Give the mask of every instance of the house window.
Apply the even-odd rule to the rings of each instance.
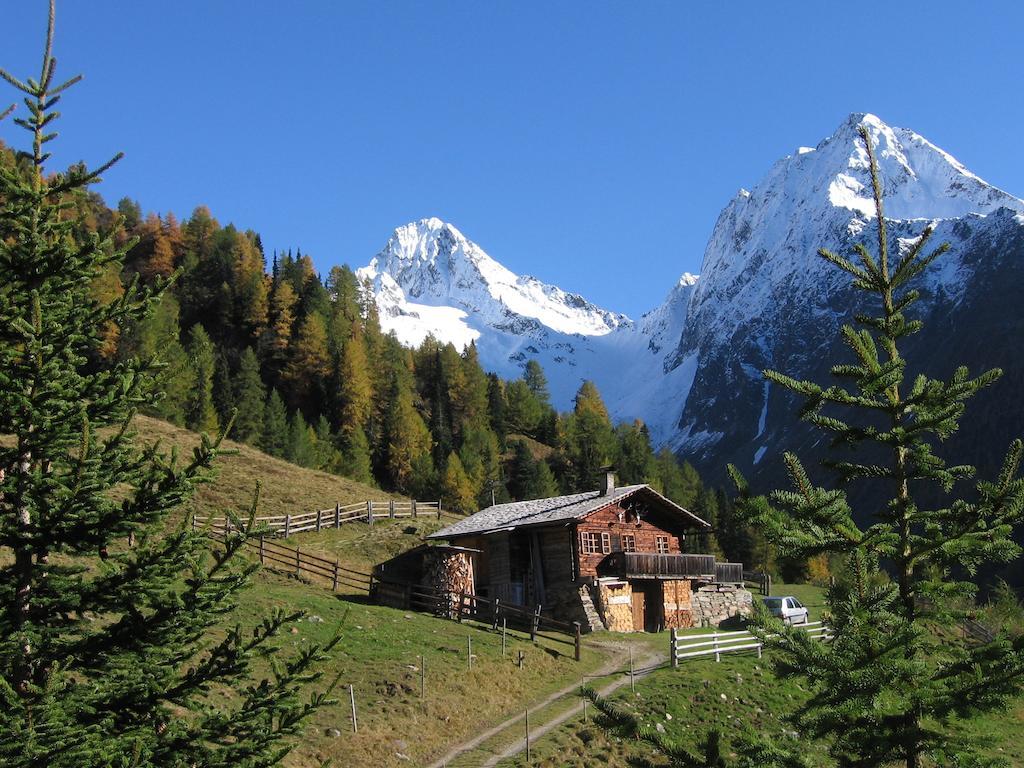
[[[666,536],[656,536],[655,542],[656,548],[656,552],[659,554],[669,554],[669,538]]]
[[[607,554],[611,552],[611,543],[610,534],[606,532],[581,532],[581,551],[583,555],[600,554]]]
[[[622,551],[627,553],[636,552],[636,542],[635,535],[629,534],[622,535]]]

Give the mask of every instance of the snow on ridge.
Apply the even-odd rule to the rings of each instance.
[[[370,280],[380,303],[383,275],[390,276],[403,295],[390,291],[388,304],[410,301],[431,305],[457,305],[472,314],[479,314],[486,325],[507,323],[511,316],[531,318],[560,333],[594,336],[604,335],[631,321],[624,315],[604,310],[578,295],[528,276],[518,276],[495,260],[453,226],[436,218],[427,218],[398,227],[381,252],[376,255],[367,266],[356,271],[360,278]],[[396,307],[381,306],[382,316],[388,310],[395,314]]]
[[[615,420],[643,418],[656,443],[693,450],[711,447],[724,435],[704,427],[698,409],[708,407],[704,364],[728,357],[740,338],[756,368],[770,363],[787,313],[820,315],[838,311],[831,302],[843,281],[815,255],[819,246],[843,248],[872,231],[874,211],[866,154],[856,130],[863,124],[869,131],[882,170],[887,218],[893,220],[892,234],[903,242],[919,234],[924,221],[940,222],[935,240],[956,239],[954,225],[965,217],[983,217],[1004,208],[1017,224],[1024,224],[1024,202],[984,182],[952,157],[912,131],[889,126],[872,114],[852,114],[825,140],[778,160],[752,190],[741,189],[721,212],[707,245],[700,276],[683,273],[660,304],[634,322],[624,315],[598,307],[581,296],[507,269],[453,226],[433,216],[397,228],[383,249],[357,274],[371,282],[383,326],[406,344],[417,345],[429,333],[460,348],[474,340],[484,367],[507,378],[519,377],[527,360],[538,359],[547,374],[554,404],[565,409],[584,378],[595,380]],[[957,258],[951,256],[928,279],[946,286],[969,283]],[[758,382],[760,414],[751,414],[759,439],[763,440],[769,418],[767,392]]]

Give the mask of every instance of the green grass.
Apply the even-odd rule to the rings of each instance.
[[[229,622],[250,626],[277,608],[306,611],[306,618],[284,637],[285,651],[304,643],[325,642],[338,630],[343,638],[322,670],[325,682],[338,678],[337,703],[317,713],[285,764],[291,768],[312,768],[329,758],[344,768],[421,765],[445,752],[452,743],[468,738],[595,669],[605,656],[586,646],[580,663],[572,660],[573,646],[542,639],[536,644],[520,633],[509,632],[507,656],[502,657],[500,635],[474,624],[463,624],[418,613],[368,605],[356,595],[336,595],[321,586],[263,570]],[[226,508],[242,512],[250,505],[257,479],[262,483],[260,515],[294,514],[351,502],[392,498],[388,493],[344,478],[297,467],[243,445],[224,443],[229,451],[218,458],[216,479],[200,488],[187,512],[218,516]],[[372,527],[358,521],[333,529],[298,534],[280,542],[334,560],[346,567],[368,572],[373,565],[419,544],[425,536],[451,520],[427,516],[415,519],[379,520]],[[140,416],[136,425],[141,439],[176,446],[187,457],[199,436],[161,421]],[[352,734],[348,687],[355,686],[359,732]],[[426,698],[419,698],[419,658],[426,658]],[[474,669],[468,670],[468,637],[473,640]],[[515,663],[519,649],[526,655],[522,671]]]
[[[638,682],[635,696],[626,688],[611,697],[636,711],[648,724],[661,723],[667,736],[695,752],[708,729],[718,727],[727,737],[739,730],[786,739],[792,738],[784,718],[810,696],[805,682],[797,677],[780,678],[773,672],[770,651],[760,660],[752,653],[725,654],[718,664],[710,657],[681,662],[678,669],[660,669]],[[593,721],[576,717],[539,741],[532,749],[533,761],[528,765],[544,767],[601,765],[610,768],[631,768],[639,757],[651,757],[651,750],[630,739],[623,739]],[[1008,765],[1024,767],[1024,698],[1017,698],[1002,711],[990,713],[970,722],[953,721],[945,727],[981,740],[980,750],[983,757],[1003,760]],[[811,621],[820,620],[824,601],[824,589],[808,585],[777,584],[773,586],[773,595],[793,595],[811,609]],[[807,742],[803,753],[816,765],[828,764],[826,746]],[[668,632],[640,636],[641,642],[655,648],[668,647]],[[507,768],[527,765],[523,755],[498,764]],[[686,635],[708,633],[712,629],[687,630]],[[662,757],[651,758],[651,765],[666,765]]]
[[[343,639],[323,669],[325,680],[338,679],[342,687],[335,691],[340,702],[318,713],[286,764],[295,768],[318,765],[329,757],[346,766],[420,765],[443,753],[453,743],[466,739],[596,668],[604,656],[588,646],[579,664],[572,659],[572,646],[543,639],[535,644],[524,634],[509,632],[506,656],[502,657],[500,634],[476,624],[462,624],[417,613],[367,605],[265,571],[233,617],[246,626],[277,607],[306,610],[307,618],[298,624],[298,633],[285,635],[284,647],[326,641],[338,630]],[[347,685],[354,685],[359,731],[352,734]],[[420,699],[420,657],[426,660],[426,698]],[[472,639],[474,666],[469,670],[467,639]],[[522,670],[515,661],[520,650],[526,655]]]
[[[250,446],[226,440],[222,444],[223,452],[215,462],[216,475],[212,482],[200,485],[196,494],[184,512],[205,515],[222,515],[227,508],[243,516],[251,505],[257,481],[261,483],[259,515],[299,514],[332,507],[336,503],[346,504],[358,501],[400,498],[371,486],[342,477],[297,466],[265,454]],[[199,435],[164,421],[144,416],[137,416],[134,423],[140,441],[147,443],[158,441],[166,451],[176,447],[183,459],[187,459],[199,441]]]
[[[368,573],[372,570],[373,566],[421,544],[424,537],[451,522],[451,518],[445,514],[441,521],[429,516],[415,519],[408,518],[392,520],[386,518],[376,521],[372,527],[363,522],[343,523],[339,529],[326,528],[318,532],[313,531],[295,534],[291,538],[276,540],[287,546],[298,547],[304,552],[337,561],[344,567]]]

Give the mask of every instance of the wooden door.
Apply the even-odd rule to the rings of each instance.
[[[645,596],[644,592],[637,589],[634,584],[632,595],[632,604],[633,626],[634,631],[645,631]]]

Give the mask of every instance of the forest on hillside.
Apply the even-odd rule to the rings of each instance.
[[[171,280],[154,311],[133,327],[109,327],[95,367],[134,357],[160,359],[165,396],[149,405],[148,413],[189,429],[216,434],[231,422],[230,437],[299,465],[338,474],[421,499],[441,499],[448,508],[467,513],[491,504],[595,489],[602,466],[614,465],[620,484],[645,483],[716,525],[717,535],[690,544],[748,564],[758,558],[759,537],[734,522],[731,500],[723,491],[705,487],[695,469],[666,448],[654,452],[646,427],[640,421],[613,425],[595,384],[583,381],[571,412],[559,414],[550,402],[544,371],[535,360],[526,362],[521,379],[506,381],[482,369],[474,344],[462,350],[428,337],[418,348],[408,348],[381,330],[373,297],[349,266],[337,266],[324,277],[316,272],[311,257],[298,251],[266,255],[257,232],[220,224],[211,211],[201,205],[183,222],[173,214],[144,213],[139,203],[125,197],[112,209],[96,192],[78,193],[67,201],[66,217],[80,221],[77,236],[84,242],[102,230],[113,232],[116,245],[133,244],[123,265],[110,263],[92,285],[93,296],[105,304],[119,299],[133,280],[156,289]],[[0,163],[15,163],[13,154],[0,145]]]

